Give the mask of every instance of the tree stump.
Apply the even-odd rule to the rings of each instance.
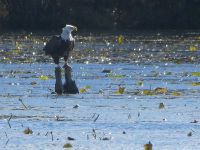
[[[72,68],[66,64],[62,67],[65,69],[65,82],[63,86],[63,92],[66,94],[75,94],[79,93],[79,91],[74,80],[72,80]]]
[[[56,68],[55,66],[55,75],[56,79],[55,88],[55,92],[58,94],[62,94],[63,90],[62,81],[61,71],[61,67],[57,66]]]

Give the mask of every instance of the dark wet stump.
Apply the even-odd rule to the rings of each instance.
[[[62,67],[65,69],[65,82],[63,86],[63,90],[65,91],[62,91],[66,94],[75,94],[79,93],[79,91],[74,80],[72,80],[72,73],[71,75],[72,71],[72,68],[66,64]]]
[[[62,83],[62,78],[61,71],[61,67],[56,67],[55,70],[56,81],[55,86],[55,92],[58,94],[63,94],[61,93],[70,94],[75,94],[79,93],[79,91],[74,80],[72,80],[72,70],[70,66],[66,65],[64,65],[65,73],[65,82],[63,86]]]
[[[55,75],[56,79],[55,88],[55,92],[58,94],[62,94],[63,89],[62,86],[62,80],[61,71],[61,67],[57,66],[55,69]]]

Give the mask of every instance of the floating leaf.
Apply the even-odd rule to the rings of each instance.
[[[26,128],[24,131],[24,134],[32,134],[33,132],[30,128]]]
[[[139,86],[143,86],[143,82],[142,81],[138,81],[137,84]]]
[[[39,78],[42,80],[48,80],[49,79],[48,76],[41,75]]]
[[[162,94],[166,94],[168,90],[165,88],[161,88],[159,87],[154,90],[156,93]]]
[[[118,40],[118,44],[122,44],[124,39],[125,38],[121,35],[119,36],[117,42]]]
[[[82,88],[78,91],[80,91],[80,93],[84,93],[88,91],[84,88]]]
[[[161,109],[165,108],[165,107],[164,103],[160,103],[159,105],[159,109]]]
[[[64,144],[63,148],[72,148],[73,147],[72,144],[68,143],[67,143],[65,144]]]
[[[136,91],[134,91],[133,94],[136,95],[140,94],[140,91],[138,90]]]
[[[88,89],[91,89],[91,86],[87,85],[86,86],[80,89],[80,91],[79,89],[80,93],[84,93],[87,92]]]
[[[125,87],[123,87],[119,86],[118,90],[115,92],[113,93],[118,94],[123,94],[125,90]]]
[[[190,51],[194,52],[198,50],[199,49],[195,46],[192,46],[192,44],[189,48]]]
[[[200,86],[200,82],[194,82],[193,81],[192,86]]]
[[[182,62],[181,60],[175,60],[174,63],[179,64],[183,63]]]
[[[174,96],[180,96],[182,94],[179,92],[175,91],[171,94]]]
[[[108,77],[113,78],[124,78],[125,76],[126,75],[112,73],[107,74]]]
[[[192,72],[192,76],[200,76],[200,72]]]
[[[155,93],[149,90],[143,90],[142,93],[144,95],[155,95]]]

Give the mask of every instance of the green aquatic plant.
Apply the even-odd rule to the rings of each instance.
[[[180,92],[176,91],[172,92],[172,95],[175,96],[180,96],[182,94]]]
[[[121,34],[120,36],[118,36],[117,40],[118,44],[122,44],[124,40],[124,38]]]
[[[119,78],[124,78],[126,76],[122,74],[110,73],[108,73],[106,76],[110,78],[116,79]]]
[[[164,103],[160,103],[159,105],[159,109],[164,109],[165,107]]]
[[[29,127],[24,130],[24,134],[32,134],[33,132]]]
[[[200,82],[194,82],[193,81],[192,86],[200,86]]]
[[[48,76],[42,75],[38,78],[41,80],[48,80],[50,78]]]
[[[200,76],[200,72],[192,72],[192,76],[198,76],[196,77]]]
[[[65,144],[64,144],[63,148],[72,148],[73,147],[72,144],[68,143],[67,143]]]
[[[113,92],[116,94],[124,94],[125,88],[126,87],[123,87],[119,86],[117,90],[118,91]]]
[[[140,79],[137,83],[138,86],[143,86],[143,83]]]
[[[157,87],[159,88],[154,89],[155,93],[158,94],[165,94],[169,91],[165,88]]]
[[[141,94],[146,95],[152,96],[150,95],[155,95],[155,92],[150,90],[145,90],[141,91]]]
[[[85,93],[86,92],[90,89],[91,89],[91,86],[87,85],[85,87],[81,88],[80,88],[79,92],[81,93]]]
[[[190,45],[189,50],[192,52],[194,52],[198,50],[198,47],[193,45]]]

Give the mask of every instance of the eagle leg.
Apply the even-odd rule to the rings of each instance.
[[[65,55],[64,58],[65,63],[63,67],[63,68],[67,68],[67,67],[71,69],[72,70],[71,66],[70,65],[69,66],[67,62],[69,55]]]

